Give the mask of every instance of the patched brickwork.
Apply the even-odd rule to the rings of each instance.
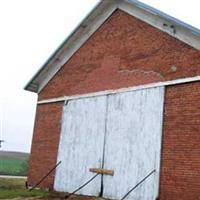
[[[167,87],[165,104],[164,127],[162,160],[161,177],[161,200],[199,200],[200,196],[200,102],[200,82],[197,83],[185,84],[177,86],[173,86]]]
[[[55,104],[37,105],[36,118],[32,143],[32,147],[30,161],[30,167],[28,177],[28,184],[32,186],[36,184],[41,178],[47,174],[47,172],[53,168],[57,161],[57,157],[58,147],[60,136],[60,129],[63,103],[53,103]],[[41,187],[50,188],[53,186],[54,178],[54,172],[39,186]]]
[[[40,99],[44,99],[66,95],[79,94],[91,92],[137,85],[164,80],[170,80],[179,78],[195,76],[200,73],[200,53],[191,47],[161,31],[125,13],[121,11],[116,11],[98,30],[72,57],[42,91],[39,96]],[[177,66],[177,71],[173,71],[173,66]]]
[[[143,84],[161,81],[200,75],[200,52],[170,36],[135,18],[121,11],[116,11],[98,30],[71,58],[39,94],[39,100],[44,99],[69,95],[80,94]],[[200,157],[200,133],[200,108],[199,104],[200,96],[200,87],[199,83],[193,83],[176,86],[168,87],[166,91],[166,97],[164,123],[164,128],[161,183],[160,200],[199,200],[200,192]],[[28,182],[32,185],[37,181],[51,168],[55,165],[60,134],[60,123],[63,103],[55,103],[38,106],[37,111],[30,164],[30,168]],[[53,184],[54,177],[52,176],[41,185],[44,187],[51,187]]]

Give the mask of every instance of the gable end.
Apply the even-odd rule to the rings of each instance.
[[[161,12],[140,2],[133,0],[125,0],[121,1],[115,0],[104,0],[97,5],[93,10],[83,21],[62,44],[57,50],[47,61],[42,67],[28,83],[25,87],[25,91],[26,90],[34,92],[39,93],[54,76],[60,69],[71,57],[90,37],[94,33],[112,14],[115,10],[119,9],[165,32],[172,36],[193,47],[200,51],[200,31],[197,29],[180,21]]]

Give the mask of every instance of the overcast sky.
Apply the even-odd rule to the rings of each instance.
[[[33,128],[37,96],[36,94],[24,91],[23,88],[30,79],[52,53],[71,32],[84,17],[98,2],[98,0],[11,0],[1,0],[0,3],[0,139],[5,139],[2,150],[22,151],[29,152],[30,150]],[[146,3],[196,27],[200,29],[200,11],[199,13],[200,2],[196,0],[185,1],[181,0],[141,0]]]

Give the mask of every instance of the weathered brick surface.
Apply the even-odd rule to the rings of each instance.
[[[135,18],[126,14],[121,11],[116,11],[104,24],[71,58],[39,94],[39,99],[43,99],[67,95],[80,94],[143,84],[165,80],[169,80],[200,75],[200,52],[170,36]],[[200,195],[200,179],[199,175],[200,163],[200,149],[199,145],[200,141],[200,129],[199,125],[200,113],[199,101],[200,91],[199,83],[191,83],[167,88],[164,121],[164,129],[160,195],[161,200],[197,200]],[[55,103],[38,106],[37,111],[30,164],[29,178],[28,181],[32,185],[51,168],[55,166],[59,139],[61,114],[63,103]],[[53,175],[42,184],[43,187],[51,187],[54,179]],[[176,71],[171,70],[173,66],[176,66]]]
[[[72,57],[42,91],[39,96],[40,99],[55,97],[66,95],[78,94],[91,92],[137,85],[164,80],[169,80],[178,78],[195,76],[200,73],[200,53],[189,46],[151,26],[121,11],[116,11],[91,37]],[[172,65],[177,67],[177,71],[175,72],[171,69]]]
[[[37,107],[35,124],[33,138],[32,143],[32,147],[30,161],[30,167],[28,177],[28,184],[32,186],[36,184],[43,176],[47,174],[47,172],[53,168],[57,161],[57,155],[58,147],[60,136],[60,123],[62,115],[62,111],[63,103],[53,103],[55,104],[38,105]],[[50,188],[52,187],[54,180],[54,172],[39,186]]]
[[[161,177],[161,200],[199,200],[200,196],[200,102],[200,82],[197,83],[185,84],[177,86],[173,86],[167,87],[165,104],[164,127],[162,160]]]

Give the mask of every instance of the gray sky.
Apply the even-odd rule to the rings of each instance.
[[[31,143],[36,104],[37,99],[37,95],[23,90],[24,86],[52,53],[71,32],[84,17],[96,4],[99,0],[89,0],[85,1],[81,0],[0,0],[0,93],[0,138],[6,141],[3,145],[3,150],[22,151],[29,152]],[[181,0],[175,0],[171,1],[167,0],[141,0],[146,3],[200,29],[200,11],[199,13],[200,2],[196,0],[185,1]]]

